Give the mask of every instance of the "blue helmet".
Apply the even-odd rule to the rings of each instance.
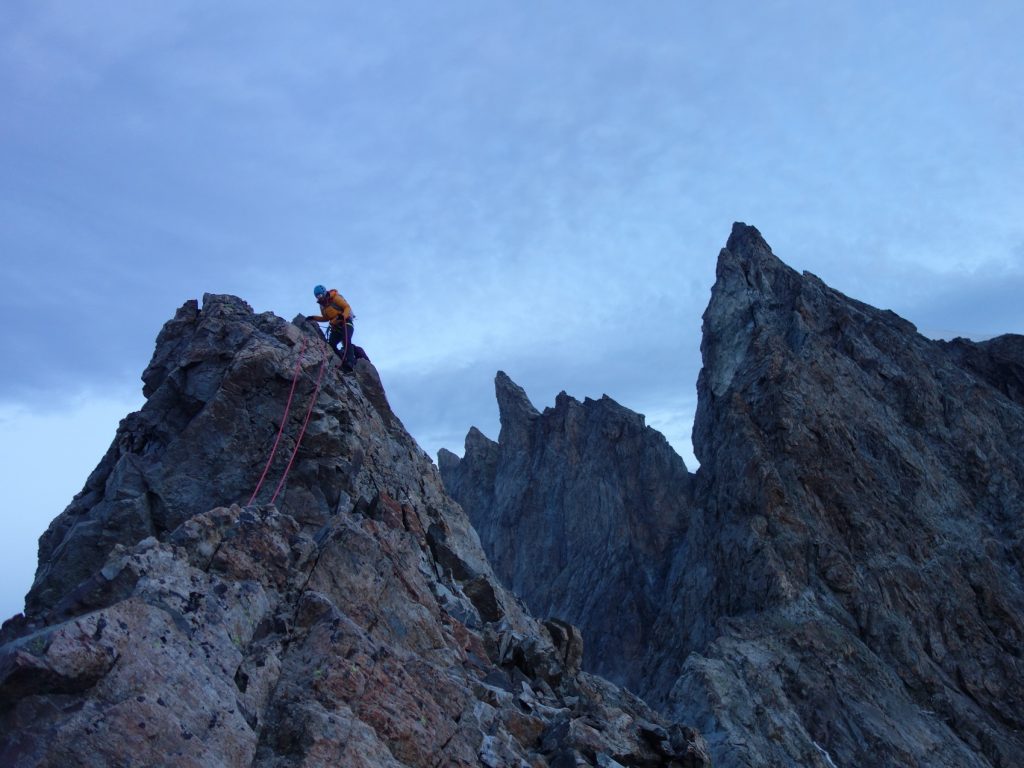
[[[316,285],[313,290],[314,296],[318,298],[323,295],[327,291],[323,285]]]

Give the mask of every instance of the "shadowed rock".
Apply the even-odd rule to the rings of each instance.
[[[586,639],[588,668],[635,689],[641,681],[641,665],[624,661],[643,658],[651,641],[649,618],[657,611],[669,565],[668,546],[686,527],[689,515],[691,478],[683,463],[661,434],[645,426],[643,418],[606,397],[581,403],[561,392],[553,408],[537,413],[521,388],[500,371],[495,381],[501,416],[501,435],[496,444],[474,429],[467,436],[463,460],[444,450],[438,460],[447,487],[467,511],[500,578],[538,615],[575,618]]]
[[[546,412],[530,421],[532,440],[505,446],[504,424],[497,444],[486,446],[476,437],[461,461],[449,456],[440,464],[447,484],[469,512],[500,577],[532,605],[561,607],[560,616],[580,626],[586,645],[604,641],[603,654],[586,658],[612,678],[627,681],[659,708],[700,726],[719,766],[804,765],[1017,766],[1024,751],[1024,548],[1021,519],[1024,502],[1024,345],[1016,335],[981,343],[928,341],[906,320],[845,297],[809,273],[799,274],[778,260],[755,228],[738,223],[720,254],[710,303],[705,313],[694,447],[701,466],[694,478],[654,468],[634,451],[621,455],[618,426],[629,418],[592,409],[587,434],[604,435],[598,448],[572,454],[573,428]],[[574,552],[569,582],[553,573],[533,580],[533,563],[522,554],[559,550]],[[602,498],[623,499],[612,515],[595,517],[572,483],[581,476],[604,481]],[[644,627],[642,650],[625,632],[602,634],[610,604],[636,606],[629,623]],[[673,489],[675,524],[647,511],[648,497]],[[605,456],[616,456],[623,472],[608,471]],[[622,550],[610,554],[605,537],[621,541]],[[657,551],[648,546],[655,534],[664,537]],[[568,410],[561,395],[554,410]]]

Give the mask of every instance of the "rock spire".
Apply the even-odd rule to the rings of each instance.
[[[756,228],[736,223],[719,260],[704,323],[694,447],[701,466],[693,476],[655,450],[656,436],[624,428],[641,418],[618,406],[579,405],[565,396],[529,424],[529,441],[506,447],[503,439],[441,463],[442,477],[471,517],[498,575],[534,607],[560,606],[590,644],[603,645],[586,663],[633,687],[661,710],[697,723],[708,740],[716,766],[809,765],[1016,766],[1024,752],[1024,670],[1020,651],[1024,633],[1024,375],[1024,341],[1012,335],[982,343],[929,341],[904,319],[846,297],[809,273],[797,273],[774,255]],[[573,552],[562,572],[533,577],[534,563],[557,551]],[[608,627],[609,605],[627,606],[620,628]]]

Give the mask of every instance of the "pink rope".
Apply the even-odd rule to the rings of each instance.
[[[246,506],[252,505],[264,482],[274,458],[280,442],[285,425],[287,421],[300,373],[301,357],[307,344],[308,338],[303,338],[298,354],[292,383],[284,413],[282,417],[280,426],[271,451],[262,474]]]
[[[305,433],[313,408],[316,403],[322,380],[328,361],[330,353],[325,352],[320,368],[314,391],[301,429],[292,452],[291,456],[279,483],[270,501],[271,505],[274,503],[284,484],[292,466]]]

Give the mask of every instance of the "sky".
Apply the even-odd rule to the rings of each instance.
[[[647,417],[695,470],[690,434],[695,409],[701,323],[719,254],[734,220],[756,225],[781,259],[859,300],[898,312],[928,336],[981,338],[1024,330],[1024,59],[1020,49],[1024,4],[1013,1],[723,0],[436,2],[121,0],[8,0],[0,6],[0,338],[0,471],[6,493],[0,542],[0,619],[20,611],[34,572],[38,537],[71,500],[108,447],[121,417],[142,406],[141,377],[162,324],[188,299],[226,292],[288,319],[314,313],[313,284],[339,288],[356,310],[356,337],[381,372],[393,408],[424,449],[460,452],[470,425],[498,438],[493,376],[504,369],[542,409],[563,389],[578,399],[607,395]]]

